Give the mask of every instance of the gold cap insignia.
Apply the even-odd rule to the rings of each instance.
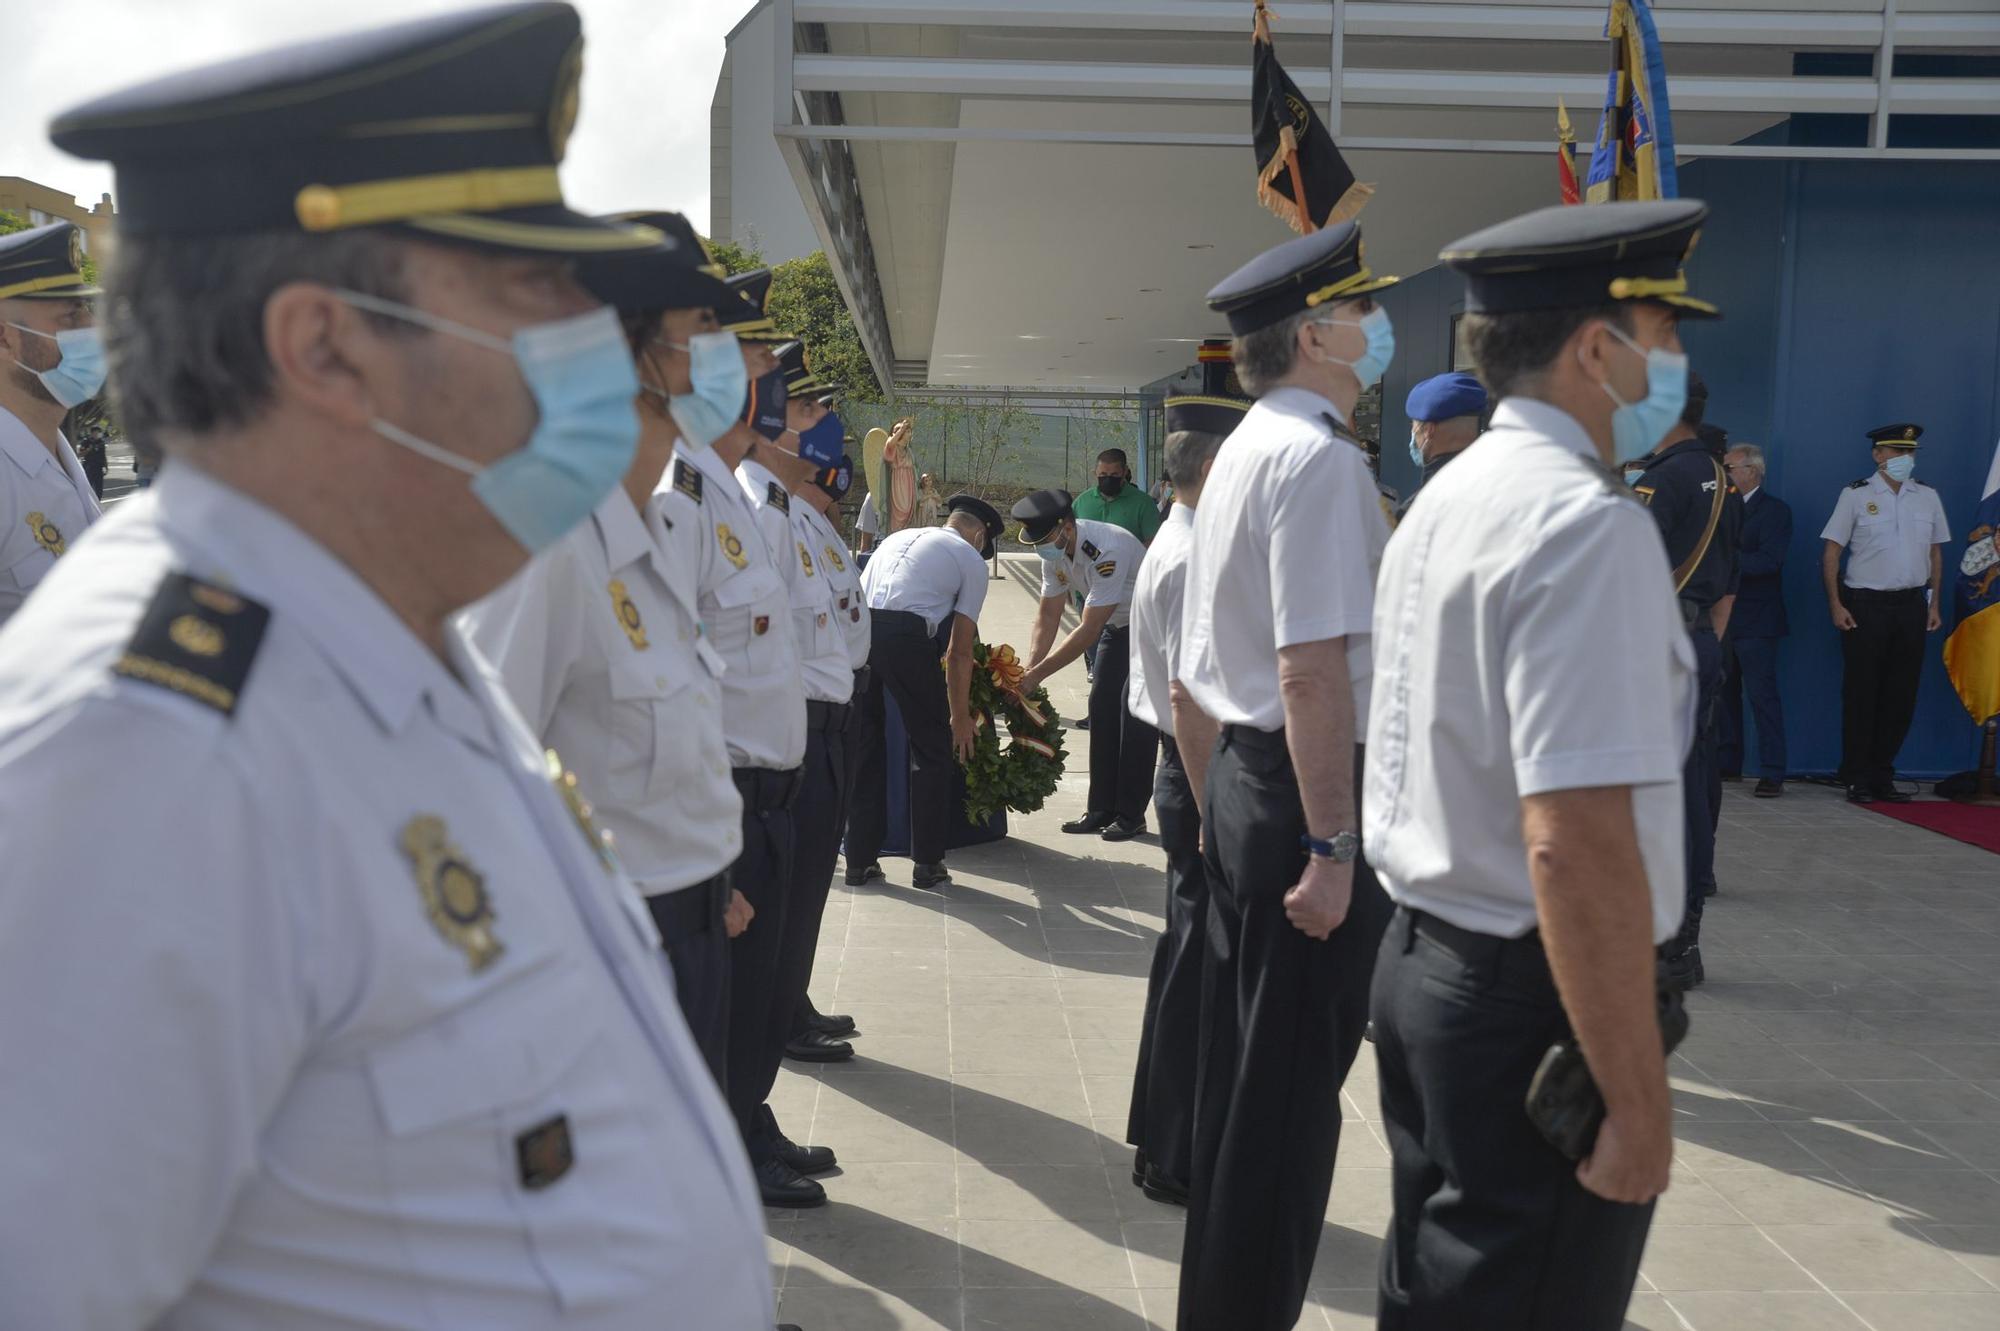
[[[82,265],[84,254],[81,233],[79,229],[72,229],[69,236],[68,249],[68,262],[71,270],[81,275]]]
[[[845,572],[846,566],[836,546],[829,544],[822,547],[825,555],[836,571]]]
[[[805,574],[808,578],[816,576],[816,570],[812,560],[803,542],[797,542],[797,547]]]
[[[575,774],[565,769],[556,750],[544,750],[547,769],[552,782],[590,846],[607,872],[616,872],[618,867],[612,833],[595,825],[593,806],[583,797]]]
[[[632,600],[625,585],[621,580],[613,579],[608,585],[615,612],[622,628],[636,650],[647,650],[649,644],[638,609]]]
[[[32,511],[26,515],[26,522],[37,544],[53,556],[62,556],[66,550],[66,542],[59,529],[39,511]]]
[[[401,838],[402,849],[410,859],[428,917],[443,937],[465,953],[473,973],[483,970],[505,951],[491,929],[496,916],[482,876],[464,858],[461,850],[449,842],[444,821],[435,815],[418,815],[404,827]]]
[[[733,532],[728,524],[716,524],[716,534],[718,543],[726,558],[739,570],[747,568],[748,560],[742,541]]]

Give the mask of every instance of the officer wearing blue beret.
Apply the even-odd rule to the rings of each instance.
[[[1675,935],[1685,906],[1681,778],[1693,701],[1694,660],[1656,525],[1608,464],[1650,449],[1680,417],[1687,392],[1678,321],[1715,313],[1689,292],[1681,268],[1708,209],[1694,200],[1539,210],[1456,241],[1440,257],[1467,280],[1466,341],[1479,377],[1498,399],[1487,434],[1427,487],[1387,550],[1378,589],[1375,705],[1370,719],[1364,825],[1371,855],[1397,910],[1383,940],[1371,995],[1383,1121],[1392,1154],[1394,1210],[1380,1271],[1379,1322],[1386,1331],[1507,1325],[1517,1331],[1613,1331],[1622,1325],[1658,1193],[1666,1189],[1673,1151],[1665,1050],[1679,994],[1656,984],[1656,949]]]
[[[1421,472],[1419,489],[1471,444],[1481,430],[1488,401],[1486,391],[1474,374],[1454,372],[1428,378],[1415,385],[1406,397],[1405,412],[1411,424],[1410,456]],[[1414,491],[1397,509],[1398,521],[1417,497]]]
[[[60,429],[67,412],[97,395],[105,382],[105,360],[92,304],[99,292],[82,276],[82,235],[72,223],[59,222],[0,237],[0,357],[9,367],[0,377],[0,482],[0,624],[4,624],[100,513],[90,474]]]
[[[1379,381],[1394,352],[1394,328],[1373,296],[1398,280],[1369,269],[1359,228],[1346,222],[1285,243],[1252,260],[1208,293],[1210,308],[1227,316],[1241,386],[1258,399],[1222,448],[1203,487],[1186,577],[1182,656],[1173,716],[1179,751],[1201,810],[1210,901],[1206,942],[1211,1039],[1196,1114],[1190,1202],[1180,1281],[1180,1327],[1255,1331],[1293,1327],[1302,1307],[1323,1222],[1341,1124],[1339,1089],[1364,1037],[1369,972],[1389,907],[1359,849],[1358,773],[1371,693],[1374,577],[1389,531],[1374,478],[1348,423],[1360,394]],[[1285,1002],[1249,1001],[1248,995],[1281,993]]]
[[[679,1013],[657,932],[575,777],[545,752],[455,618],[596,513],[632,465],[639,380],[618,319],[571,276],[578,256],[662,246],[658,232],[583,216],[565,206],[556,170],[577,114],[581,22],[568,4],[536,2],[437,16],[247,57],[120,92],[57,117],[56,146],[113,165],[123,210],[104,323],[122,422],[170,458],[157,485],[63,558],[60,597],[35,596],[0,634],[0,918],[0,1059],[35,1076],[9,1089],[6,1119],[19,1149],[0,1161],[0,1326],[591,1327],[651,1331],[663,1324],[762,1331],[774,1317],[761,1210],[734,1127]],[[117,837],[94,825],[98,806],[123,810]]]

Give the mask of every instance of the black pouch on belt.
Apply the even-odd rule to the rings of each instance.
[[[1572,1037],[1553,1044],[1545,1054],[1531,1082],[1525,1105],[1527,1115],[1548,1142],[1570,1160],[1580,1161],[1590,1153],[1606,1112],[1604,1101],[1592,1077],[1578,1043]],[[1656,973],[1656,1000],[1664,1054],[1670,1055],[1686,1036],[1689,1026],[1681,987],[1667,978],[1662,963]]]

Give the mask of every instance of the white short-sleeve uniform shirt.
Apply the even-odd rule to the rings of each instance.
[[[1202,489],[1187,576],[1180,680],[1196,702],[1217,723],[1274,731],[1285,725],[1278,685],[1278,651],[1297,644],[1345,638],[1357,736],[1365,731],[1369,712],[1374,577],[1389,532],[1362,449],[1334,430],[1345,429],[1332,402],[1304,389],[1285,386],[1260,398],[1226,440]]]
[[[986,563],[971,545],[950,528],[909,528],[890,535],[877,546],[863,575],[862,584],[869,608],[918,614],[925,621],[927,632],[934,636],[952,614],[962,614],[977,623],[986,594],[989,575]]]
[[[1851,588],[1888,591],[1924,587],[1929,583],[1932,548],[1951,540],[1948,523],[1937,491],[1913,479],[1903,483],[1898,492],[1879,470],[1862,482],[1843,488],[1821,536],[1847,548],[1847,564],[1842,581]]]
[[[0,407],[0,624],[4,624],[65,552],[100,515],[100,508],[85,472],[67,440],[59,436],[54,454],[13,414]]]
[[[1537,915],[1520,827],[1522,797],[1569,789],[1629,785],[1657,943],[1678,931],[1684,904],[1681,770],[1692,733],[1695,657],[1680,618],[1663,543],[1649,514],[1599,461],[1594,445],[1574,418],[1544,403],[1514,396],[1501,402],[1487,434],[1429,482],[1387,546],[1375,608],[1376,677],[1363,792],[1364,842],[1383,886],[1397,902],[1482,934],[1513,938],[1535,929]]]
[[[806,499],[793,495],[788,506],[789,539],[805,596],[794,597],[793,626],[800,653],[803,685],[807,699],[840,705],[853,700],[854,668],[848,635],[853,596],[847,596],[847,609],[842,608],[843,591],[834,580],[833,565],[819,527],[812,521],[819,516]]]
[[[464,612],[462,619],[482,654],[494,663],[530,726],[578,776],[606,826],[614,833],[620,858],[642,893],[656,895],[702,883],[735,861],[742,849],[741,806],[722,729],[722,658],[705,639],[695,600],[697,569],[676,567],[656,509],[640,512],[621,486],[593,514],[492,596]]]
[[[1043,561],[1042,597],[1046,598],[1076,593],[1084,596],[1086,609],[1107,605],[1115,606],[1106,627],[1127,627],[1131,616],[1132,589],[1147,553],[1147,547],[1128,531],[1113,524],[1094,520],[1076,519],[1077,538],[1075,550],[1060,561]]]
[[[834,613],[846,640],[851,668],[858,671],[868,664],[872,643],[870,615],[862,589],[860,571],[838,530],[828,517],[810,504],[800,504],[815,535],[809,545],[821,573],[828,578],[834,590]]]
[[[1131,598],[1130,661],[1127,704],[1130,712],[1170,737],[1174,734],[1169,689],[1180,668],[1185,580],[1194,531],[1195,511],[1177,503],[1147,549]]]
[[[553,787],[540,745],[458,626],[447,625],[441,660],[345,565],[271,510],[182,462],[104,521],[0,635],[0,1060],[11,1069],[3,1117],[14,1148],[0,1156],[0,1327],[156,1328],[160,1331],[407,1331],[415,1329],[658,1331],[664,1314],[689,1327],[768,1331],[774,1317],[760,1206],[738,1134],[678,1010],[665,957],[640,895]],[[236,651],[247,674],[211,677]]]
[[[790,588],[764,534],[762,520],[736,476],[710,447],[693,448],[683,439],[652,501],[660,516],[676,568],[699,568],[698,605],[707,637],[727,665],[722,677],[724,733],[734,767],[790,770],[802,762],[806,739],[805,706],[791,621]]]

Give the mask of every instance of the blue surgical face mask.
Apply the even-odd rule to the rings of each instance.
[[[669,347],[689,354],[692,392],[669,395],[668,408],[689,444],[706,447],[727,433],[743,416],[750,383],[740,344],[735,333],[725,330],[695,334],[686,343],[666,342]]]
[[[641,426],[632,402],[640,385],[616,312],[608,309],[519,329],[508,340],[396,302],[345,290],[340,296],[351,305],[429,328],[513,357],[536,403],[540,418],[522,447],[485,466],[378,418],[371,423],[377,433],[427,458],[472,476],[471,490],[495,518],[530,554],[547,548],[586,518],[622,479],[634,456]]]
[[[820,421],[799,435],[799,456],[826,466],[832,466],[843,456],[845,428],[841,418],[829,411]]]
[[[1357,320],[1333,319],[1322,321],[1329,326],[1351,326],[1361,328],[1366,339],[1366,349],[1361,359],[1351,362],[1328,357],[1331,362],[1348,366],[1354,373],[1362,389],[1366,390],[1378,382],[1393,359],[1396,344],[1393,326],[1386,311],[1378,306]]]
[[[1058,564],[1066,562],[1067,556],[1060,546],[1052,542],[1036,547],[1036,552],[1043,562],[1050,564]]]
[[[101,335],[96,327],[63,330],[53,335],[10,322],[8,326],[27,334],[56,342],[60,352],[59,364],[48,370],[32,371],[56,402],[65,408],[73,408],[97,396],[103,387],[107,376],[107,367]]]
[[[1648,389],[1646,398],[1628,404],[1607,382],[1598,386],[1617,404],[1612,419],[1615,451],[1619,457],[1649,454],[1679,419],[1685,406],[1687,393],[1688,357],[1662,348],[1642,348],[1630,337],[1608,322],[1605,326],[1619,342],[1646,360]]]
[[[1898,483],[1908,481],[1913,474],[1916,466],[1916,459],[1908,454],[1900,454],[1891,458],[1882,464],[1882,470],[1888,478]]]
[[[1416,431],[1413,425],[1410,436],[1409,443],[1410,456],[1414,464],[1422,468],[1425,462],[1424,451],[1418,439]]]

